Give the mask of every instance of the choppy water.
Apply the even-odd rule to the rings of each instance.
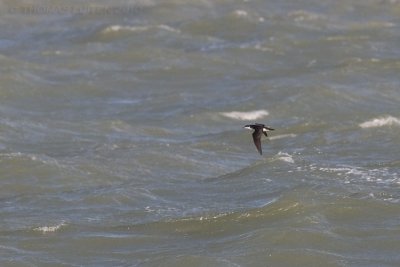
[[[1,1],[0,32],[0,266],[400,266],[400,80],[400,0],[281,1],[193,1],[177,0],[155,1],[75,1]],[[249,132],[241,128],[251,122],[265,123],[276,129],[263,143],[264,156],[258,155]]]

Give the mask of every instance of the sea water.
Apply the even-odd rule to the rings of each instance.
[[[400,93],[399,70],[400,2],[395,0],[281,1],[248,0],[208,1],[167,0],[163,1],[73,1],[40,0],[36,1],[5,1],[1,2],[0,59],[0,266],[363,266],[400,266]],[[251,133],[241,127],[256,121],[277,129],[262,139],[263,155],[259,155],[252,141]]]

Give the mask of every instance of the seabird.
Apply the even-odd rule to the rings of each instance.
[[[268,131],[272,131],[275,130],[271,128],[264,125],[264,124],[254,123],[256,124],[245,125],[243,128],[251,130],[254,130],[253,135],[252,133],[254,143],[260,155],[262,155],[261,138],[262,134],[266,135],[264,136],[268,136],[267,133]]]

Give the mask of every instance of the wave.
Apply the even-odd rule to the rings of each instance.
[[[226,112],[221,112],[220,114],[228,118],[239,120],[243,120],[252,121],[258,119],[264,118],[264,117],[269,115],[269,112],[266,110],[256,110],[252,111],[242,112],[238,111]]]
[[[273,136],[269,137],[270,140],[276,140],[286,138],[293,138],[297,136],[296,134],[291,133],[289,134],[285,134]]]
[[[304,10],[296,10],[289,12],[287,15],[288,17],[293,19],[296,22],[311,21],[315,21],[323,19],[327,19],[326,18],[324,15]]]
[[[362,128],[371,128],[387,126],[392,126],[397,125],[395,126],[400,126],[400,119],[392,116],[388,116],[384,117],[381,117],[375,118],[371,120],[364,122],[358,125]]]
[[[322,167],[310,166],[312,171],[318,170],[327,173],[331,173],[343,178],[345,184],[354,183],[365,181],[371,183],[383,185],[400,185],[400,179],[399,175],[396,171],[386,167],[382,168],[375,168],[371,169],[362,167],[343,165],[332,167]]]
[[[162,24],[158,25],[144,26],[132,26],[116,25],[112,25],[105,28],[101,31],[101,32],[105,34],[109,33],[118,32],[128,31],[131,32],[141,32],[153,29],[157,29],[176,33],[180,33],[180,30],[174,28],[170,26]]]
[[[18,159],[39,162],[46,165],[53,165],[61,168],[61,164],[55,159],[51,157],[44,155],[26,153],[16,152],[11,152],[9,153],[0,153],[0,162],[4,160],[9,160]]]
[[[279,152],[277,155],[279,160],[281,160],[288,163],[295,163],[295,162],[292,155],[288,154],[289,153]]]
[[[65,222],[60,222],[62,223],[52,226],[43,226],[35,228],[32,230],[44,233],[55,232],[59,230],[63,227],[67,225]]]

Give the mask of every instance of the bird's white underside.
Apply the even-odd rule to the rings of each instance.
[[[242,128],[244,128],[250,130],[255,130],[249,126],[246,126]],[[264,127],[262,131],[265,132],[269,132],[270,130],[265,128]]]

